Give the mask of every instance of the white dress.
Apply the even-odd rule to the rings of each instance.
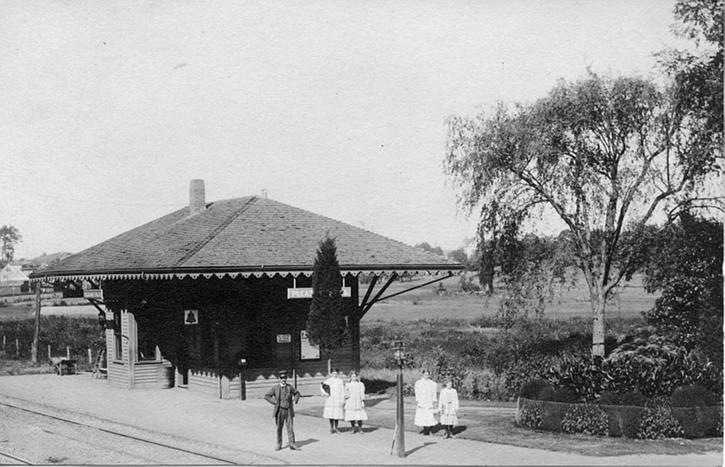
[[[328,395],[321,386],[320,389],[321,393],[325,399],[323,413],[323,417],[327,419],[340,420],[344,419],[344,414],[343,405],[345,401],[345,390],[343,381],[339,378],[335,377],[330,377],[322,383],[326,385],[330,388],[330,394]]]
[[[439,399],[440,423],[443,425],[454,425],[458,424],[457,413],[459,409],[459,402],[456,389],[452,389],[445,388],[441,391]]]
[[[345,385],[345,405],[344,403],[345,414],[344,421],[356,421],[367,420],[368,418],[365,408],[364,400],[365,392],[365,387],[362,382],[356,381],[358,382],[350,382]]]
[[[428,427],[438,425],[435,417],[437,393],[437,384],[433,381],[429,379],[420,379],[414,384],[416,403],[416,411],[414,421],[415,426]]]

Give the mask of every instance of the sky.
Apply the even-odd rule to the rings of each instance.
[[[269,198],[355,225],[412,245],[425,241],[450,251],[475,235],[477,218],[457,208],[455,187],[443,172],[448,116],[472,115],[499,102],[530,102],[545,95],[559,78],[576,81],[590,69],[604,75],[658,78],[654,53],[678,42],[670,30],[673,20],[671,0],[379,1],[240,1],[236,2],[166,1],[4,1],[0,3],[0,192],[0,224],[17,226],[22,236],[15,258],[62,251],[77,252],[188,204],[190,179],[205,179],[207,202],[268,192]],[[558,223],[542,221],[537,227],[540,233],[558,233]]]

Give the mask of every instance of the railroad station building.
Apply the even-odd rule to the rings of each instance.
[[[191,181],[189,205],[87,249],[31,275],[31,280],[83,286],[86,298],[99,309],[99,319],[105,323],[108,383],[129,388],[162,388],[176,385],[222,398],[254,397],[267,389],[280,370],[287,370],[298,387],[320,384],[331,366],[346,371],[360,367],[359,322],[372,305],[391,296],[384,294],[392,282],[400,276],[427,275],[423,283],[432,283],[461,272],[461,264],[347,224],[257,195],[207,203],[203,180]],[[350,311],[347,317],[350,344],[328,356],[309,341],[305,327],[311,302],[311,276],[317,248],[326,235],[335,239],[342,278],[344,299]]]

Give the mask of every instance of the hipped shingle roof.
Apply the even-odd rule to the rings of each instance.
[[[203,212],[190,216],[188,206],[82,251],[30,276],[34,279],[98,278],[103,279],[132,278],[158,278],[237,275],[310,275],[320,240],[328,235],[336,240],[338,260],[343,273],[446,273],[462,269],[461,265],[441,257],[350,225],[269,199],[253,196],[209,203]]]

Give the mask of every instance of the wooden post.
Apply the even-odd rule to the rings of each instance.
[[[48,344],[47,349],[48,357],[48,361],[51,361],[52,359],[51,346],[52,345]]]
[[[35,320],[34,335],[31,352],[32,356],[32,360],[34,364],[38,364],[38,348],[40,320],[41,304],[41,283],[39,280],[36,284],[35,297]]]
[[[19,342],[17,337],[15,340],[16,353],[16,357],[19,357]]]
[[[66,357],[69,361],[70,359],[70,353],[69,346],[66,346]]]
[[[3,337],[2,350],[5,351],[6,349],[6,335],[3,335]]]
[[[88,354],[88,361],[90,367],[93,363],[92,356],[92,351],[89,347],[87,350]]]

